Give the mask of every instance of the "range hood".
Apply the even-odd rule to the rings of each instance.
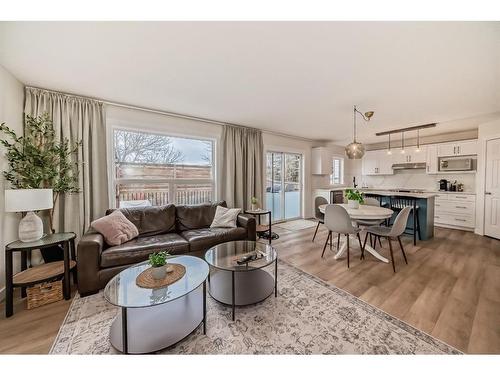
[[[426,163],[424,162],[420,162],[422,163],[403,163],[393,164],[392,167],[393,170],[415,169],[425,169],[426,167]]]

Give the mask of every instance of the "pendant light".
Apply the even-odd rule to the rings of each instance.
[[[415,151],[415,152],[419,152],[421,151],[420,148],[419,133],[419,129],[417,129],[417,147]]]
[[[388,148],[387,155],[392,155],[391,144],[391,137],[389,133],[388,137],[389,135]]]
[[[400,133],[402,134],[402,143],[401,154],[405,154],[404,143],[404,132]]]
[[[356,114],[358,113],[362,116],[365,121],[369,121],[371,117],[372,117],[374,113],[373,111],[369,111],[364,114],[357,110],[356,106],[354,106],[353,115],[353,142],[349,144],[345,147],[345,153],[349,159],[360,159],[364,156],[365,150],[365,146],[361,143],[357,142],[356,137]]]

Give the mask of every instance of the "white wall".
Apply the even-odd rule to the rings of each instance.
[[[478,152],[477,163],[478,161],[477,170],[476,189],[477,193],[476,200],[476,226],[475,233],[482,235],[484,235],[484,197],[486,173],[486,143],[488,139],[496,138],[500,138],[500,118],[496,119],[479,125],[478,132]]]
[[[0,123],[4,122],[19,135],[22,131],[23,127],[24,87],[25,86],[0,65]],[[4,213],[4,190],[11,187],[7,184],[2,175],[0,178],[0,244],[1,248],[0,253],[0,299],[3,299],[5,282],[5,258],[4,245],[17,239],[17,233],[18,223],[20,219],[16,213]],[[0,146],[0,170],[3,171],[7,168],[7,163],[4,156],[4,148]],[[16,255],[16,267],[19,267],[19,262]]]
[[[211,139],[219,141],[222,133],[222,125],[214,124],[180,118],[138,110],[112,106],[108,106],[106,112],[108,128],[116,127],[147,130],[167,133],[171,135],[188,136]],[[311,184],[310,163],[312,142],[292,137],[283,136],[264,132],[263,135],[264,151],[278,151],[299,153],[303,155],[304,191],[302,206],[304,216],[308,217],[312,211],[311,204]],[[217,156],[217,166],[221,165],[221,160],[222,156],[220,150],[216,150]],[[216,175],[217,186],[221,187],[220,180],[220,174],[217,170]],[[109,167],[110,177],[113,169]],[[107,140],[112,139],[110,132]],[[218,191],[217,196],[223,199]],[[108,152],[110,151],[109,144],[108,145]]]

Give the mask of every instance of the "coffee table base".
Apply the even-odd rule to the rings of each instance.
[[[117,316],[112,324],[110,332],[110,341],[114,348],[122,352],[135,354],[144,353],[149,353],[163,349],[173,345],[185,338],[197,328],[204,320],[204,288],[203,284],[196,289],[182,297],[170,302],[150,307],[126,309],[126,324],[122,326],[122,310]],[[127,334],[124,342],[122,333]]]
[[[236,271],[217,270],[211,270],[209,285],[209,292],[212,297],[219,302],[228,305],[233,306],[233,321],[234,319],[234,306],[243,306],[257,303],[263,301],[272,294],[276,287],[275,279],[271,274],[261,269],[240,272]],[[233,275],[234,277],[234,292],[233,289]]]

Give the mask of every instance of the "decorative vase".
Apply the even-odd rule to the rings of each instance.
[[[251,209],[252,211],[256,211],[258,209],[258,205],[253,203],[251,205]]]
[[[359,202],[355,200],[348,200],[348,207],[354,209],[358,209],[359,207]]]
[[[165,265],[157,267],[152,267],[152,275],[153,279],[157,280],[161,280],[165,278],[167,271],[167,266]]]

